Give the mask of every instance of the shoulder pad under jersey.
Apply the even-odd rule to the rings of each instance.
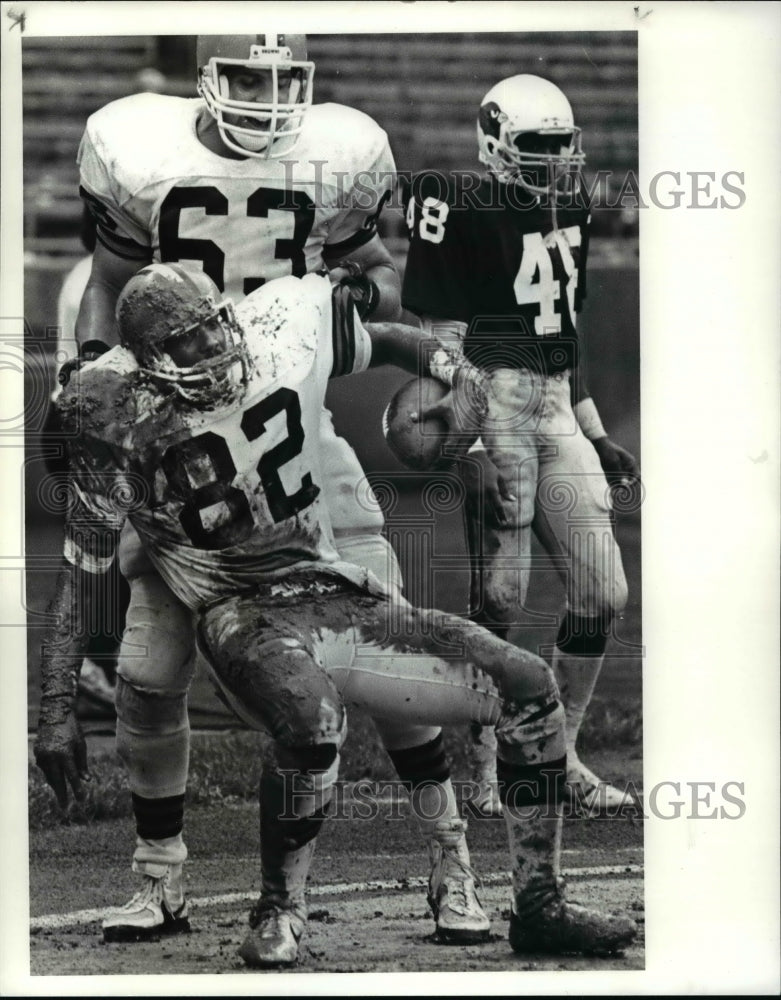
[[[359,110],[338,104],[329,103],[313,106],[306,114],[301,138],[295,149],[296,157],[325,161],[323,169],[327,175],[346,173],[352,180],[359,171],[396,171],[386,132],[369,116]],[[373,185],[370,176],[361,179],[367,186],[383,186],[382,177]]]
[[[290,276],[274,280],[251,293],[236,308],[236,316],[244,332],[245,340],[257,371],[264,374],[269,382],[281,376],[284,371],[299,363],[304,356],[315,353],[323,312],[330,307],[330,283],[327,278],[310,274],[302,279]]]
[[[93,114],[88,120],[79,153],[83,184],[103,195],[109,177],[114,200],[120,204],[157,179],[185,174],[190,153],[198,155],[200,147],[194,125],[197,113],[202,104],[199,100],[145,93],[132,95],[110,103]]]

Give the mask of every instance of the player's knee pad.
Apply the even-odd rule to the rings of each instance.
[[[574,612],[584,617],[595,618],[609,618],[623,611],[628,599],[628,588],[620,551],[611,533],[605,533],[602,546],[595,545],[595,554],[575,567],[568,588],[568,607]],[[583,551],[587,551],[586,544]]]
[[[346,733],[346,716],[343,704],[331,680],[305,649],[285,647],[260,660],[266,668],[284,682],[276,684],[269,708],[267,724],[276,741],[283,747],[301,747],[309,745],[330,744],[341,747]]]
[[[485,565],[481,572],[482,578],[481,585],[473,587],[473,593],[479,594],[479,600],[474,601],[470,615],[471,619],[506,640],[509,628],[520,623],[522,610],[525,602],[529,579],[529,569],[521,559],[513,564],[505,563],[502,567]]]
[[[131,790],[135,795],[156,801],[166,797],[183,795],[185,790],[189,757],[190,733],[185,693],[170,695],[138,688],[118,676],[116,698],[117,723],[116,730],[116,749],[128,772]]]
[[[626,606],[628,599],[628,589],[625,577],[622,572],[613,575],[607,580],[603,580],[598,588],[591,594],[581,595],[579,600],[572,603],[577,607],[578,613],[587,618],[612,620],[614,616],[622,612]]]
[[[626,578],[620,560],[618,565],[611,576],[610,585],[607,589],[606,597],[603,603],[612,615],[618,614],[625,609],[628,599],[628,587]]]
[[[126,617],[126,624],[119,656],[117,673],[136,687],[163,693],[182,694],[188,689],[194,670],[194,632],[191,612],[175,597],[157,574],[148,574],[131,580],[131,598]]]
[[[519,764],[532,764],[564,755],[565,739],[565,718],[557,684],[551,667],[539,657],[523,649],[507,646],[502,650],[498,676],[502,697],[501,720],[495,725],[499,756]]]
[[[341,746],[344,738],[346,719],[343,704],[333,683],[309,650],[293,637],[283,636],[257,635],[251,631],[222,629],[220,620],[202,622],[198,640],[206,656],[210,671],[233,710],[253,728],[267,730],[279,746],[290,747],[326,744]]]
[[[126,732],[139,733],[152,732],[167,734],[178,732],[188,725],[188,718],[185,692],[172,694],[140,688],[130,683],[124,677],[118,676],[117,681],[115,704],[118,719]]]

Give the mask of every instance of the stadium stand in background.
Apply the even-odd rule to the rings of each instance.
[[[583,127],[588,161],[587,180],[595,170],[611,172],[610,186],[615,195],[628,171],[637,169],[637,50],[635,33],[597,32],[582,33],[552,32],[527,34],[356,35],[309,36],[310,57],[316,62],[315,101],[333,101],[359,108],[376,119],[388,132],[400,172],[432,167],[459,170],[478,169],[474,122],[481,97],[498,79],[523,71],[550,77],[570,95],[577,121]],[[23,46],[24,174],[25,249],[28,272],[55,279],[68,270],[81,251],[78,235],[80,218],[76,154],[87,116],[108,102],[136,91],[139,72],[154,67],[166,75],[164,93],[195,97],[195,37],[189,36],[94,37],[25,38]],[[638,213],[628,210],[595,211],[594,236],[627,237],[636,244]],[[382,235],[401,264],[407,244],[400,210],[384,215]],[[630,247],[622,240],[622,255]]]

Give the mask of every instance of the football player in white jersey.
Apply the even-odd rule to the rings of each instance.
[[[564,716],[552,672],[543,660],[456,616],[413,609],[392,586],[339,557],[329,520],[320,442],[320,412],[329,378],[390,362],[445,380],[463,393],[459,413],[484,404],[483,378],[465,362],[455,369],[449,353],[431,338],[424,353],[418,329],[387,322],[364,329],[348,290],[317,275],[281,278],[252,293],[234,312],[205,276],[178,265],[155,264],[131,279],[117,304],[121,344],[79,372],[59,401],[64,429],[71,431],[75,501],[70,511],[52,635],[42,658],[42,696],[36,759],[62,802],[86,773],[86,749],[72,707],[91,581],[112,563],[123,522],[129,517],[166,584],[195,616],[201,648],[227,700],[250,725],[271,733],[274,751],[261,782],[261,893],[239,954],[253,968],[295,963],[307,917],[305,889],[317,833],[326,815],[346,729],[345,705],[360,705],[373,715],[423,725],[473,721],[496,726],[499,780],[511,853],[513,891],[509,941],[516,952],[613,952],[626,946],[636,934],[632,920],[565,903],[559,873],[561,818],[555,804],[565,776]],[[183,840],[176,834],[141,844],[136,863],[146,874],[146,905],[165,914],[165,929],[185,929],[188,909],[182,885]]]
[[[95,357],[97,343],[116,344],[114,309],[119,292],[129,278],[150,261],[195,263],[222,291],[237,300],[274,278],[330,268],[331,278],[348,286],[363,316],[376,320],[395,318],[399,312],[399,280],[391,258],[376,232],[378,216],[393,187],[395,167],[385,132],[366,114],[337,104],[312,105],[313,64],[307,60],[304,36],[205,36],[198,39],[199,100],[142,93],[111,103],[90,117],[80,148],[81,192],[96,217],[98,244],[77,324],[77,337]],[[185,699],[193,652],[190,614],[168,587],[128,525],[120,542],[120,567],[132,587],[123,649],[137,651],[124,659],[117,695],[117,747],[128,769],[139,839],[160,839],[181,828],[190,741]],[[444,850],[430,829],[425,830],[432,867],[432,902],[440,938],[457,942],[486,939],[490,925],[477,897],[440,730],[378,718],[377,727],[401,780],[411,783],[421,816],[434,813],[427,800],[445,803],[440,820],[453,842]],[[382,513],[350,446],[335,434],[329,411],[321,409],[320,445],[328,478],[322,483],[337,547],[343,558],[367,567],[390,585],[401,586],[399,563],[382,533]],[[129,937],[157,932],[160,918],[141,904],[122,917]],[[106,930],[115,937],[125,932],[110,922]]]

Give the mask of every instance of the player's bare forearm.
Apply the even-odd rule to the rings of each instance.
[[[379,292],[379,303],[372,315],[373,320],[395,320],[401,315],[400,287],[399,276],[394,264],[390,262],[378,264],[366,270],[367,276],[375,283]]]
[[[75,327],[77,343],[81,346],[92,341],[101,341],[111,348],[119,343],[114,316],[114,309],[117,297],[112,291],[102,284],[90,282],[85,290],[81,303]]]
[[[116,302],[122,289],[127,282],[147,261],[129,261],[114,254],[98,242],[94,255],[91,274],[82,299],[76,322],[76,338],[80,346],[91,341],[101,341],[111,348],[119,343],[115,317]]]
[[[444,341],[423,329],[399,322],[371,322],[364,323],[372,341],[372,356],[370,367],[377,367],[388,363],[422,377],[433,377],[452,387],[470,381],[481,384],[483,380],[481,374],[464,356],[459,344]]]
[[[429,357],[437,344],[435,339],[427,336],[420,328],[397,322],[372,322],[365,322],[366,329],[369,333],[372,341],[372,357],[370,367],[374,368],[386,364],[395,366],[416,375],[430,375]]]

